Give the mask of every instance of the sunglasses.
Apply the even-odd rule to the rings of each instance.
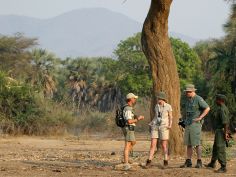
[[[186,91],[186,93],[192,93],[192,91]]]

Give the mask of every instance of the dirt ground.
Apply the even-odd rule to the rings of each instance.
[[[132,170],[126,171],[119,169],[122,159],[122,152],[124,143],[122,140],[108,139],[103,139],[88,137],[62,137],[58,138],[32,137],[14,137],[4,136],[0,138],[0,177],[38,177],[53,176],[60,177],[95,176],[151,176],[180,177],[184,176],[187,177],[194,176],[199,177],[206,176],[211,177],[232,176],[236,176],[236,151],[235,147],[231,148],[232,157],[228,163],[228,172],[225,174],[216,174],[212,170],[204,168],[200,169],[191,168],[187,169],[180,169],[179,167],[184,161],[183,157],[172,156],[169,162],[169,166],[166,170],[162,168],[162,157],[160,154],[154,159],[154,163],[152,167],[146,170],[137,164],[143,162],[147,159],[149,145],[150,142],[142,138],[139,139],[135,148],[134,157],[131,159],[134,161]],[[206,164],[209,160],[209,158],[204,158],[202,163]],[[194,166],[197,159],[194,159]]]

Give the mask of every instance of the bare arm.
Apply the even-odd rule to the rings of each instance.
[[[210,111],[210,107],[209,107],[207,108],[203,111],[203,112],[198,118],[194,119],[194,122],[197,122],[202,120],[208,113]]]
[[[134,119],[130,119],[126,122],[129,124],[137,123],[139,120],[143,120],[144,118],[144,116],[138,116],[138,117]]]
[[[169,111],[168,113],[169,123],[168,128],[170,129],[172,126],[172,120],[173,118],[172,111]]]
[[[127,121],[128,123],[129,124],[137,123],[139,121],[136,119],[130,119]]]

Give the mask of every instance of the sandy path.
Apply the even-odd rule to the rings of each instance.
[[[216,174],[211,170],[203,168],[202,170],[192,168],[190,169],[181,169],[177,167],[183,163],[184,159],[180,157],[171,157],[170,164],[168,169],[162,169],[162,162],[160,154],[154,161],[154,165],[149,169],[144,169],[139,166],[135,165],[132,170],[127,172],[120,170],[115,170],[115,166],[121,163],[122,152],[124,141],[108,139],[102,140],[97,139],[92,141],[87,138],[80,140],[74,137],[70,138],[50,138],[28,137],[19,137],[17,138],[9,137],[0,138],[0,177],[35,177],[56,176],[60,177],[65,176],[69,177],[78,176],[172,176],[180,177],[184,176],[187,177],[194,176],[198,177],[203,176],[215,177],[228,176],[236,176],[236,157],[232,158],[228,163],[228,173],[223,175],[221,174]],[[147,157],[147,152],[150,142],[142,140],[143,141],[138,141],[133,158],[134,162],[144,162]],[[203,159],[203,163],[207,163],[210,159]],[[111,152],[115,152],[115,155],[111,155]]]

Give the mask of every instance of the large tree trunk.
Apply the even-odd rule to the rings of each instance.
[[[170,143],[169,148],[171,152],[178,154],[183,152],[183,138],[181,130],[177,124],[180,117],[180,87],[179,80],[176,63],[171,47],[171,44],[168,35],[168,18],[171,4],[173,0],[152,0],[148,15],[147,16],[143,26],[142,37],[142,44],[143,50],[147,58],[150,65],[152,74],[153,82],[153,96],[151,110],[151,119],[154,115],[154,108],[156,101],[155,96],[158,91],[164,91],[167,95],[168,103],[172,105],[173,111],[173,124],[172,128],[170,132]]]

